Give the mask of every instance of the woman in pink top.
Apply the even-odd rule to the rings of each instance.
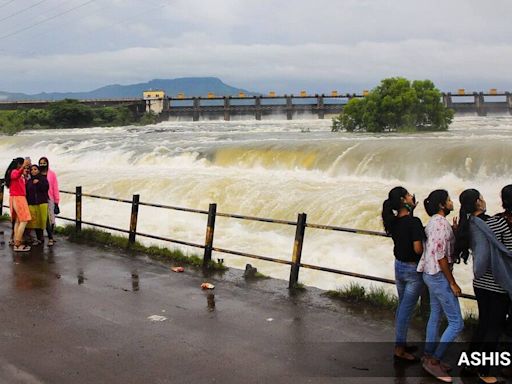
[[[453,209],[453,204],[446,190],[434,190],[424,201],[425,209],[431,218],[425,229],[427,239],[424,246],[424,250],[416,271],[423,273],[423,279],[429,290],[430,300],[430,314],[426,331],[425,356],[423,364],[423,368],[435,377],[444,382],[452,383],[452,378],[447,372],[449,366],[442,362],[448,344],[452,342],[462,330],[464,325],[458,299],[461,294],[461,289],[457,284],[452,273],[455,239],[452,227],[446,218]],[[448,320],[448,325],[439,338],[439,331],[440,323],[443,316]],[[452,223],[456,226],[456,220]]]
[[[14,250],[25,252],[30,250],[30,246],[22,245],[22,240],[24,231],[27,224],[31,219],[31,217],[26,197],[26,190],[24,174],[24,168],[30,164],[30,159],[16,158],[10,164],[5,174],[5,182],[10,191],[10,201],[9,201],[11,217],[15,222],[14,229]]]
[[[47,157],[41,157],[38,163],[41,174],[46,176],[49,184],[49,189],[48,193],[49,197],[48,204],[48,220],[46,228],[49,240],[48,242],[48,246],[53,246],[55,242],[53,235],[55,223],[55,216],[61,212],[58,205],[60,201],[59,187],[56,174],[49,167],[49,162]]]

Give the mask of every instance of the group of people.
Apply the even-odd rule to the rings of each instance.
[[[41,157],[37,164],[32,164],[29,157],[20,157],[12,160],[5,173],[5,184],[9,189],[10,197],[9,201],[10,213],[13,227],[10,243],[16,252],[30,252],[31,246],[44,245],[44,229],[48,233],[48,246],[53,246],[55,242],[53,235],[55,223],[55,215],[60,214],[59,205],[60,199],[58,183],[56,174],[49,168],[49,160],[45,157]],[[36,237],[31,236],[34,229]]]
[[[443,359],[448,345],[463,331],[464,323],[458,299],[462,292],[453,275],[453,266],[461,261],[467,263],[470,253],[473,259],[473,286],[478,306],[478,324],[470,345],[471,352],[489,352],[496,351],[500,337],[504,332],[511,304],[512,288],[512,185],[507,185],[501,191],[503,212],[490,216],[486,212],[486,202],[480,192],[475,189],[467,189],[459,195],[460,215],[450,223],[447,217],[455,208],[447,190],[434,190],[424,201],[424,207],[430,219],[425,228],[419,218],[414,216],[414,210],[417,204],[415,197],[402,187],[394,187],[383,204],[382,217],[385,230],[394,239],[395,277],[399,300],[396,316],[396,335],[394,355],[396,360],[411,362],[419,361],[418,357],[412,354],[406,343],[407,332],[412,315],[422,291],[426,288],[430,299],[430,314],[426,329],[426,338],[424,354],[421,360],[425,370],[443,382],[453,382],[449,372],[451,368]],[[497,383],[497,378],[490,375],[490,366],[480,366],[475,372],[483,383]],[[439,331],[442,317],[446,318],[447,326],[439,338]]]

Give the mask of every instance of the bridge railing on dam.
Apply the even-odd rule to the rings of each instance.
[[[276,96],[211,96],[205,97],[168,97],[166,107],[162,113],[166,118],[176,118],[191,117],[193,121],[198,121],[206,117],[213,118],[217,117],[229,122],[233,116],[254,116],[255,120],[262,120],[262,117],[277,114],[286,116],[287,121],[295,118],[315,116],[322,120],[327,116],[341,113],[345,105],[353,98],[364,98],[367,94],[340,94],[334,92],[329,95],[322,94],[308,95],[304,93],[299,96],[290,95]],[[442,93],[442,101],[445,106],[452,109],[457,113],[472,113],[483,117],[489,113],[507,113],[512,114],[512,98],[510,92],[501,93],[495,92],[475,92],[471,93],[459,92],[457,93]]]
[[[136,236],[203,249],[203,264],[206,268],[212,259],[212,251],[282,264],[290,266],[289,288],[297,287],[300,268],[304,268],[337,274],[367,280],[388,284],[395,284],[394,280],[376,276],[363,274],[316,265],[301,262],[304,239],[306,228],[351,233],[365,236],[390,237],[383,232],[350,228],[337,226],[307,223],[307,213],[299,213],[296,221],[292,221],[217,212],[217,203],[211,203],[208,210],[204,210],[181,207],[152,203],[142,202],[138,194],[133,195],[131,200],[108,197],[93,194],[83,193],[81,186],[77,186],[74,191],[59,190],[62,194],[75,195],[75,218],[56,216],[60,219],[67,221],[74,222],[76,231],[81,231],[84,225],[115,231],[127,234],[130,245],[135,243]],[[221,217],[233,219],[262,222],[295,227],[295,237],[291,260],[286,260],[222,248],[214,246],[215,223],[217,217]],[[205,242],[201,244],[160,236],[144,233],[137,231],[139,207],[142,206],[207,215]],[[128,229],[120,228],[82,220],[83,201],[84,197],[103,200],[107,200],[131,205],[131,214]],[[3,213],[3,207],[9,207],[3,204],[4,188],[4,180],[0,178],[0,217]],[[475,296],[467,294],[461,294],[463,298],[475,300]]]
[[[310,118],[314,117],[321,119],[341,113],[345,105],[353,98],[362,98],[366,96],[367,92],[360,94],[340,94],[334,90],[331,94],[318,94],[310,95],[304,91],[297,95],[260,95],[216,96],[211,93],[206,96],[187,96],[180,94],[179,96],[145,100],[141,98],[125,99],[101,99],[79,100],[79,102],[92,107],[117,106],[128,106],[138,113],[145,111],[152,111],[159,115],[159,121],[171,119],[188,119],[194,121],[205,119],[215,119],[228,121],[235,118],[262,120],[267,117],[284,116],[289,120],[300,118]],[[488,114],[512,114],[512,96],[510,92],[498,92],[494,89],[484,92],[477,92],[467,93],[464,89],[454,93],[442,93],[442,101],[445,106],[454,110],[455,114],[475,114],[479,116],[484,116]],[[44,108],[56,101],[0,101],[0,110],[10,110],[36,108]]]

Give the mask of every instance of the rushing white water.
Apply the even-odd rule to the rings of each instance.
[[[502,186],[511,183],[512,159],[510,152],[512,141],[512,117],[488,117],[457,117],[449,132],[408,134],[351,134],[330,132],[330,121],[312,120],[303,121],[167,122],[155,126],[27,131],[13,137],[0,137],[0,162],[6,166],[14,156],[48,156],[53,169],[58,173],[61,189],[73,190],[76,185],[82,185],[85,192],[130,199],[132,194],[139,193],[142,201],[160,203],[206,210],[211,202],[218,203],[218,211],[296,221],[298,212],[306,212],[310,223],[337,225],[364,229],[381,230],[380,209],[389,189],[402,184],[421,200],[433,189],[446,188],[455,201],[462,190],[471,187],[479,189],[486,198],[490,213],[499,212],[499,192]],[[393,259],[390,239],[306,229],[303,262],[385,277],[393,278]],[[294,235],[294,227],[218,218],[215,234],[215,246],[290,260]],[[142,207],[139,216],[139,231],[200,243],[204,241],[206,216]],[[84,220],[128,228],[130,205],[84,198]],[[243,268],[247,262],[257,266],[263,273],[286,279],[290,269],[280,265],[216,253],[229,265]],[[349,278],[302,269],[300,280],[306,284],[332,289],[347,283]],[[469,266],[456,266],[456,274],[465,292],[472,293]],[[62,209],[64,216],[74,216],[73,197],[64,195]],[[426,225],[427,217],[421,205],[416,212]]]

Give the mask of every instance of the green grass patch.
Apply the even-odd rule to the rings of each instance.
[[[293,289],[295,290],[302,291],[306,290],[306,288],[304,284],[300,283],[296,283],[293,285]]]
[[[54,232],[67,236],[70,241],[78,243],[93,244],[106,246],[112,248],[123,250],[129,249],[131,252],[145,254],[153,258],[164,261],[184,264],[199,267],[203,267],[203,258],[196,255],[187,255],[179,250],[174,250],[160,246],[146,246],[137,241],[133,244],[130,244],[127,237],[112,234],[108,232],[91,228],[85,228],[76,233],[74,224],[63,227],[57,227]],[[221,263],[211,261],[208,266],[210,270],[221,271],[228,269]]]
[[[398,306],[398,296],[388,292],[382,287],[372,287],[367,288],[356,283],[351,284],[337,290],[326,291],[325,295],[333,299],[338,300],[352,304],[357,304],[357,308],[365,309],[380,310],[387,311],[392,319]],[[466,335],[471,335],[478,325],[478,315],[472,312],[466,312],[463,317],[465,326],[463,333]],[[429,310],[428,306],[422,313],[420,306],[418,302],[413,314],[413,321],[420,326],[424,326],[429,316]],[[447,325],[446,319],[443,319],[440,326],[443,330]]]
[[[0,216],[0,222],[10,222],[11,220],[11,218],[9,214],[6,213]]]
[[[398,299],[396,296],[389,293],[382,287],[374,287],[366,288],[356,283],[351,283],[350,285],[336,290],[327,291],[326,295],[332,298],[355,304],[365,304],[375,308],[396,310],[398,303]]]

